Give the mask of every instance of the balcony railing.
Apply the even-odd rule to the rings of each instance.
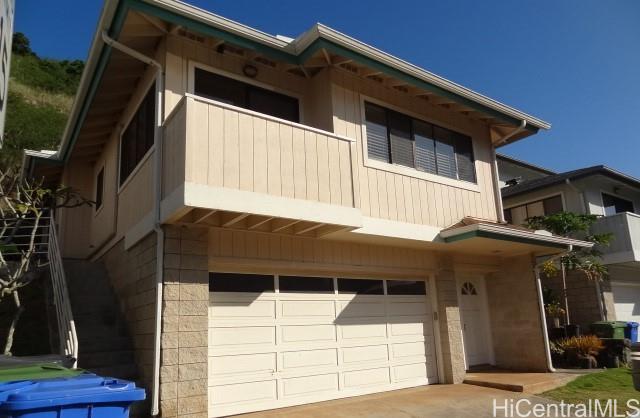
[[[317,225],[341,225],[355,228],[362,224],[354,182],[354,169],[356,156],[354,140],[308,126],[291,122],[241,108],[187,94],[167,119],[164,126],[163,151],[163,217],[165,222],[174,222],[194,208],[229,212],[217,224],[223,223],[236,213],[239,220],[242,216],[256,215],[268,218],[283,218],[315,224],[298,225],[298,229],[307,231]],[[191,215],[190,222],[212,214],[200,211]]]
[[[633,213],[625,212],[599,218],[592,228],[593,232],[598,234],[607,233],[613,234],[613,238],[609,246],[603,246],[600,250],[603,254],[603,261],[607,264],[622,263],[640,261],[640,215]]]

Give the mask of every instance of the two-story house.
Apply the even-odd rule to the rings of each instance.
[[[462,382],[467,368],[489,364],[508,369],[547,371],[550,363],[536,267],[537,258],[590,244],[503,224],[494,149],[549,128],[549,124],[454,83],[318,23],[296,38],[273,36],[175,0],[108,0],[105,4],[60,149],[54,154],[26,152],[25,173],[74,187],[97,202],[95,206],[56,213],[63,257],[104,266],[127,324],[142,385],[149,389],[151,413],[166,416],[220,416],[429,384]],[[83,363],[83,325],[78,323],[80,367]],[[83,282],[95,279],[84,269]]]
[[[640,321],[640,180],[604,166],[596,166],[560,173],[543,174],[540,170],[531,176],[529,171],[519,171],[513,168],[518,161],[508,157],[498,156],[502,180],[507,184],[502,190],[506,218],[513,224],[522,224],[528,217],[545,215],[563,211],[600,216],[593,228],[593,233],[612,233],[614,238],[609,245],[599,249],[602,253],[602,260],[608,269],[608,275],[602,282],[590,280],[582,274],[569,274],[564,287],[560,277],[545,279],[543,284],[550,288],[557,299],[563,300],[565,289],[569,307],[569,320],[587,330],[592,321],[607,320]],[[523,163],[523,170],[531,170],[531,164]]]

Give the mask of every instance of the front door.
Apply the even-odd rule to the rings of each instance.
[[[465,276],[458,280],[458,298],[460,306],[461,323],[466,364],[467,368],[472,366],[492,363],[492,353],[487,300],[484,279],[482,276]]]

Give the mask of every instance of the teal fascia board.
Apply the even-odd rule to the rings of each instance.
[[[111,55],[112,49],[109,45],[104,45],[101,51],[91,80],[80,111],[71,134],[69,144],[65,150],[61,160],[66,163],[68,159],[79,134],[79,132],[98,87],[103,74]],[[110,36],[117,36],[122,28],[128,10],[127,5],[127,0],[120,2],[117,8],[110,28],[108,32]]]
[[[451,243],[468,239],[477,238],[483,238],[527,244],[535,245],[554,248],[566,248],[567,245],[542,241],[531,238],[511,236],[488,231],[474,230],[464,233],[445,238],[444,239],[445,243]]]
[[[205,35],[212,36],[237,45],[263,54],[284,62],[291,64],[298,64],[298,57],[292,54],[242,37],[213,27],[193,19],[183,16],[153,5],[136,0],[129,0],[132,9],[152,15],[177,25],[183,26]]]

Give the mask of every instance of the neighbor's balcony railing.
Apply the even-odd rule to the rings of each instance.
[[[356,153],[354,140],[335,134],[223,103],[187,94],[170,114],[164,125],[163,148],[163,221],[169,222],[192,207],[295,219],[331,225],[360,226],[358,203],[354,181]]]
[[[613,238],[609,246],[599,248],[603,253],[603,261],[607,264],[640,261],[640,215],[628,212],[624,212],[609,216],[605,216],[598,219],[592,228],[593,233],[601,234],[604,233],[609,233],[613,234]]]

